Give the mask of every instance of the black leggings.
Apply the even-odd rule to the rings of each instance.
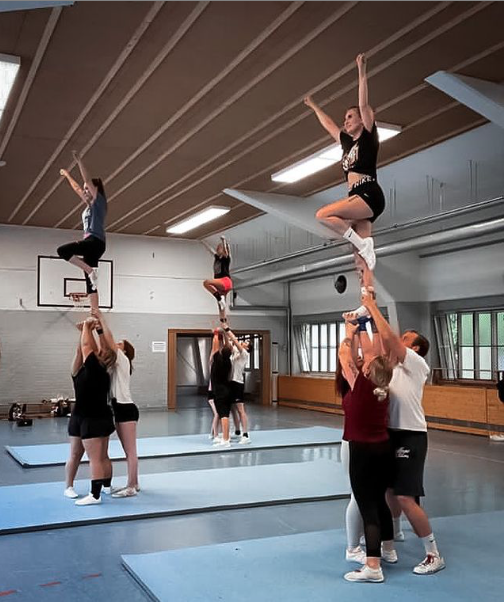
[[[80,256],[86,264],[92,268],[97,268],[99,260],[103,255],[107,246],[104,241],[94,236],[90,236],[82,240],[62,245],[58,247],[57,252],[60,257],[68,262],[73,256]],[[86,286],[87,294],[95,292],[95,290],[92,286],[87,274],[85,274]]]
[[[349,445],[350,455],[350,479],[353,492],[363,519],[366,544],[366,556],[381,558],[381,542],[393,540],[393,525],[391,513],[386,501],[385,494],[389,483],[393,458],[389,440],[378,443],[361,443],[350,441]]]

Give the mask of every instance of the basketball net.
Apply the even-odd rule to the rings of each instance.
[[[88,302],[87,304],[88,297],[87,293],[71,293],[69,296],[73,303],[75,308],[78,309],[82,309],[88,307]]]

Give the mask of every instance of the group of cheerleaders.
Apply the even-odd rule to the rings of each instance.
[[[343,400],[345,423],[341,459],[348,467],[353,495],[346,511],[347,539],[346,560],[364,565],[344,575],[351,582],[384,582],[381,562],[397,563],[395,541],[402,541],[401,514],[405,515],[425,547],[425,558],[412,569],[415,574],[428,575],[443,569],[446,565],[438,550],[429,520],[419,501],[423,494],[423,474],[427,448],[427,429],[421,401],[429,370],[424,358],[430,348],[427,339],[411,329],[400,337],[394,333],[376,305],[373,276],[376,260],[371,232],[373,223],[385,209],[385,199],[377,180],[376,168],[379,142],[374,113],[369,103],[365,55],[359,54],[356,59],[359,78],[358,105],[346,110],[342,129],[308,96],[304,103],[315,112],[320,123],[343,148],[342,166],[348,185],[348,196],[317,211],[316,218],[353,245],[356,266],[361,288],[361,303],[357,309],[344,314],[346,334],[340,346],[336,383]],[[80,325],[81,335],[72,370],[77,403],[69,424],[72,451],[67,466],[67,497],[77,497],[72,484],[84,450],[91,461],[91,493],[75,502],[82,505],[99,503],[101,490],[121,498],[138,493],[138,463],[136,453],[136,424],[138,412],[129,392],[129,379],[134,350],[128,340],[116,343],[98,307],[98,262],[105,250],[105,221],[107,202],[101,180],[91,178],[80,157],[73,153],[85,184],[81,186],[64,170],[60,171],[86,206],[82,215],[84,239],[58,248],[58,254],[84,271],[92,314]],[[216,446],[230,447],[229,415],[234,402],[238,402],[235,432],[241,434],[240,443],[249,443],[247,419],[243,404],[243,377],[249,351],[249,342],[239,340],[230,329],[226,315],[226,297],[232,288],[229,245],[223,237],[215,250],[206,245],[214,257],[214,279],[205,280],[204,287],[216,298],[221,326],[213,331],[210,374],[209,399],[214,412],[211,437]],[[117,492],[111,486],[112,468],[107,452],[108,438],[114,429],[114,422],[128,461],[128,484]],[[218,420],[222,422],[222,436],[218,435]],[[111,396],[113,413],[107,401]]]

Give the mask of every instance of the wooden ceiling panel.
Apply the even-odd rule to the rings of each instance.
[[[189,235],[195,238],[261,213],[221,194],[223,187],[240,187],[305,195],[341,181],[339,167],[322,172],[295,184],[278,188],[270,174],[332,142],[302,102],[302,96],[314,89],[316,98],[339,123],[346,107],[357,103],[356,53],[369,51],[370,99],[380,120],[403,125],[402,134],[381,147],[381,164],[407,155],[480,124],[484,120],[424,83],[424,77],[443,68],[494,81],[504,80],[503,2],[442,2],[222,2],[200,3],[80,2],[63,10],[4,155],[9,167],[0,171],[0,222],[53,227],[80,228],[78,200],[65,182],[59,184],[58,168],[71,164],[70,149],[86,148],[85,158],[92,172],[107,181],[110,231],[166,236],[164,222],[175,221],[207,205],[224,203],[234,209],[220,220]],[[0,131],[0,142],[18,100],[22,82],[51,10],[0,14],[0,33],[5,32],[4,53],[17,46],[27,57]],[[127,57],[107,87],[87,106],[109,69],[128,51]],[[149,21],[129,51],[128,43],[149,14]],[[86,106],[86,112],[80,123],[76,122]]]

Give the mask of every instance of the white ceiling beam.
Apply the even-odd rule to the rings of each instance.
[[[224,189],[224,193],[247,204],[259,209],[282,220],[288,224],[306,231],[325,239],[334,239],[338,237],[333,231],[318,222],[315,217],[315,211],[312,203],[306,198],[288,195],[243,190],[229,189]]]
[[[504,128],[504,85],[467,76],[459,75],[443,71],[439,71],[424,79],[430,84],[486,118],[500,127]]]

